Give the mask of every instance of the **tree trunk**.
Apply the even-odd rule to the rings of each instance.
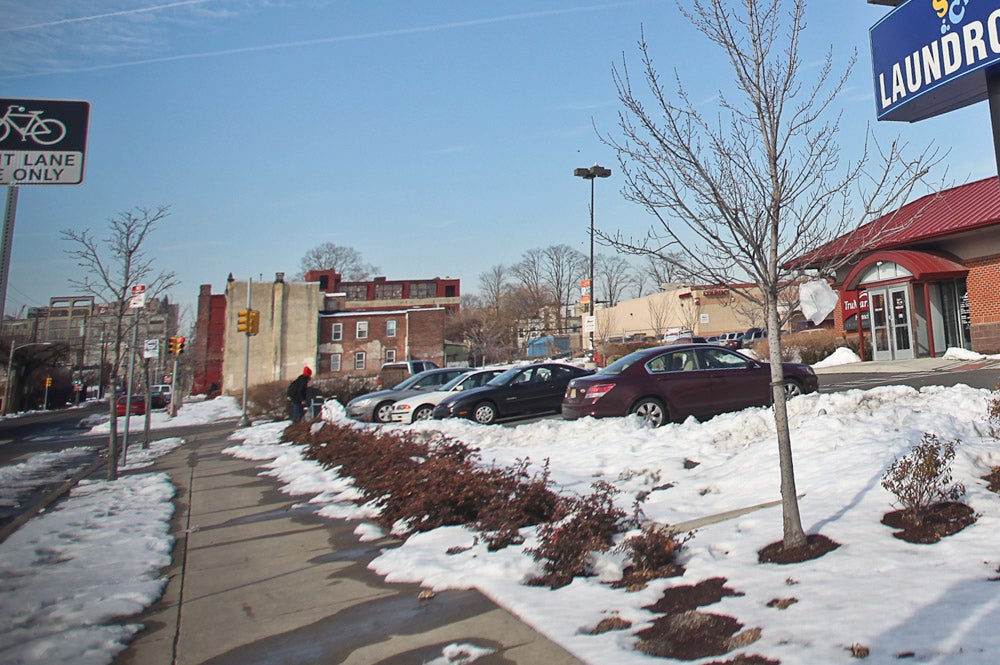
[[[786,550],[804,546],[807,542],[800,518],[794,472],[790,433],[788,422],[781,352],[780,324],[776,294],[772,294],[767,300],[767,319],[769,358],[771,369],[771,383],[779,458],[783,520],[783,545]]]

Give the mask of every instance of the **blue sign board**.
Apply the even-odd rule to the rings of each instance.
[[[870,29],[876,108],[878,120],[918,121],[987,99],[987,77],[993,70],[1000,74],[1000,0],[906,0]]]

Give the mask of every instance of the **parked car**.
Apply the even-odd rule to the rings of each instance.
[[[132,415],[144,415],[146,412],[146,401],[144,395],[132,395],[130,408],[129,410]],[[123,395],[117,398],[116,405],[116,416],[126,416],[126,404],[127,396]]]
[[[170,384],[157,384],[150,387],[150,409],[157,409],[165,408],[169,405],[171,398],[172,390]]]
[[[561,406],[563,418],[571,420],[586,416],[609,417],[637,414],[653,426],[659,426],[669,421],[680,422],[689,416],[704,419],[720,414],[772,403],[770,366],[724,348],[712,345],[681,345],[646,349],[626,355],[591,376],[574,379],[568,386]],[[796,363],[783,363],[786,395],[790,397],[818,390],[818,378],[810,366]]]
[[[729,332],[718,336],[716,344],[732,349],[739,349],[742,345],[742,339],[743,333],[739,332]]]
[[[480,387],[503,372],[505,368],[494,368],[470,372],[462,375],[441,386],[438,390],[419,394],[396,402],[393,406],[391,417],[393,422],[408,423],[432,418],[434,407],[445,398],[455,393]]]
[[[750,348],[757,342],[767,337],[767,332],[760,328],[749,328],[742,336],[740,340],[741,345],[740,348]]]
[[[498,419],[540,413],[559,411],[561,400],[567,385],[572,379],[593,373],[593,371],[561,363],[537,363],[511,368],[492,379],[483,387],[457,393],[444,399],[434,408],[433,417],[439,419],[454,417],[468,418],[482,424],[492,424]]]
[[[419,393],[433,390],[462,374],[473,370],[469,367],[451,367],[425,370],[405,379],[389,389],[376,391],[359,396],[349,401],[346,407],[347,412],[350,417],[367,422],[390,423],[393,404],[397,401]]]
[[[384,363],[379,371],[376,383],[376,388],[380,390],[387,386],[394,386],[405,379],[409,377],[424,371],[438,368],[437,364],[428,360],[408,360],[404,361]]]

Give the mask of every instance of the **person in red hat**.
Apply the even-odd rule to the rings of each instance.
[[[291,405],[292,420],[297,423],[304,417],[307,399],[307,389],[312,373],[311,367],[306,366],[295,380],[289,384],[286,394],[290,401]]]

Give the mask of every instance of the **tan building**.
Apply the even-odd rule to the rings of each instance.
[[[752,302],[740,293],[757,288],[743,284],[730,286],[693,286],[682,284],[665,284],[659,293],[623,302],[613,307],[595,310],[595,339],[600,342],[635,341],[646,339],[660,339],[666,334],[689,329],[693,334],[705,337],[766,326],[763,307]],[[792,325],[803,318],[799,315],[793,315]]]
[[[273,282],[253,282],[232,280],[227,283],[225,295],[227,301],[225,335],[222,370],[222,392],[232,394],[242,391],[247,339],[250,346],[249,357],[248,386],[277,381],[291,381],[300,374],[305,365],[316,370],[317,352],[317,336],[319,313],[323,306],[323,295],[317,282],[286,282],[280,272]],[[247,308],[249,286],[250,308],[260,312],[259,333],[248,338],[245,334],[237,331],[238,312]]]

